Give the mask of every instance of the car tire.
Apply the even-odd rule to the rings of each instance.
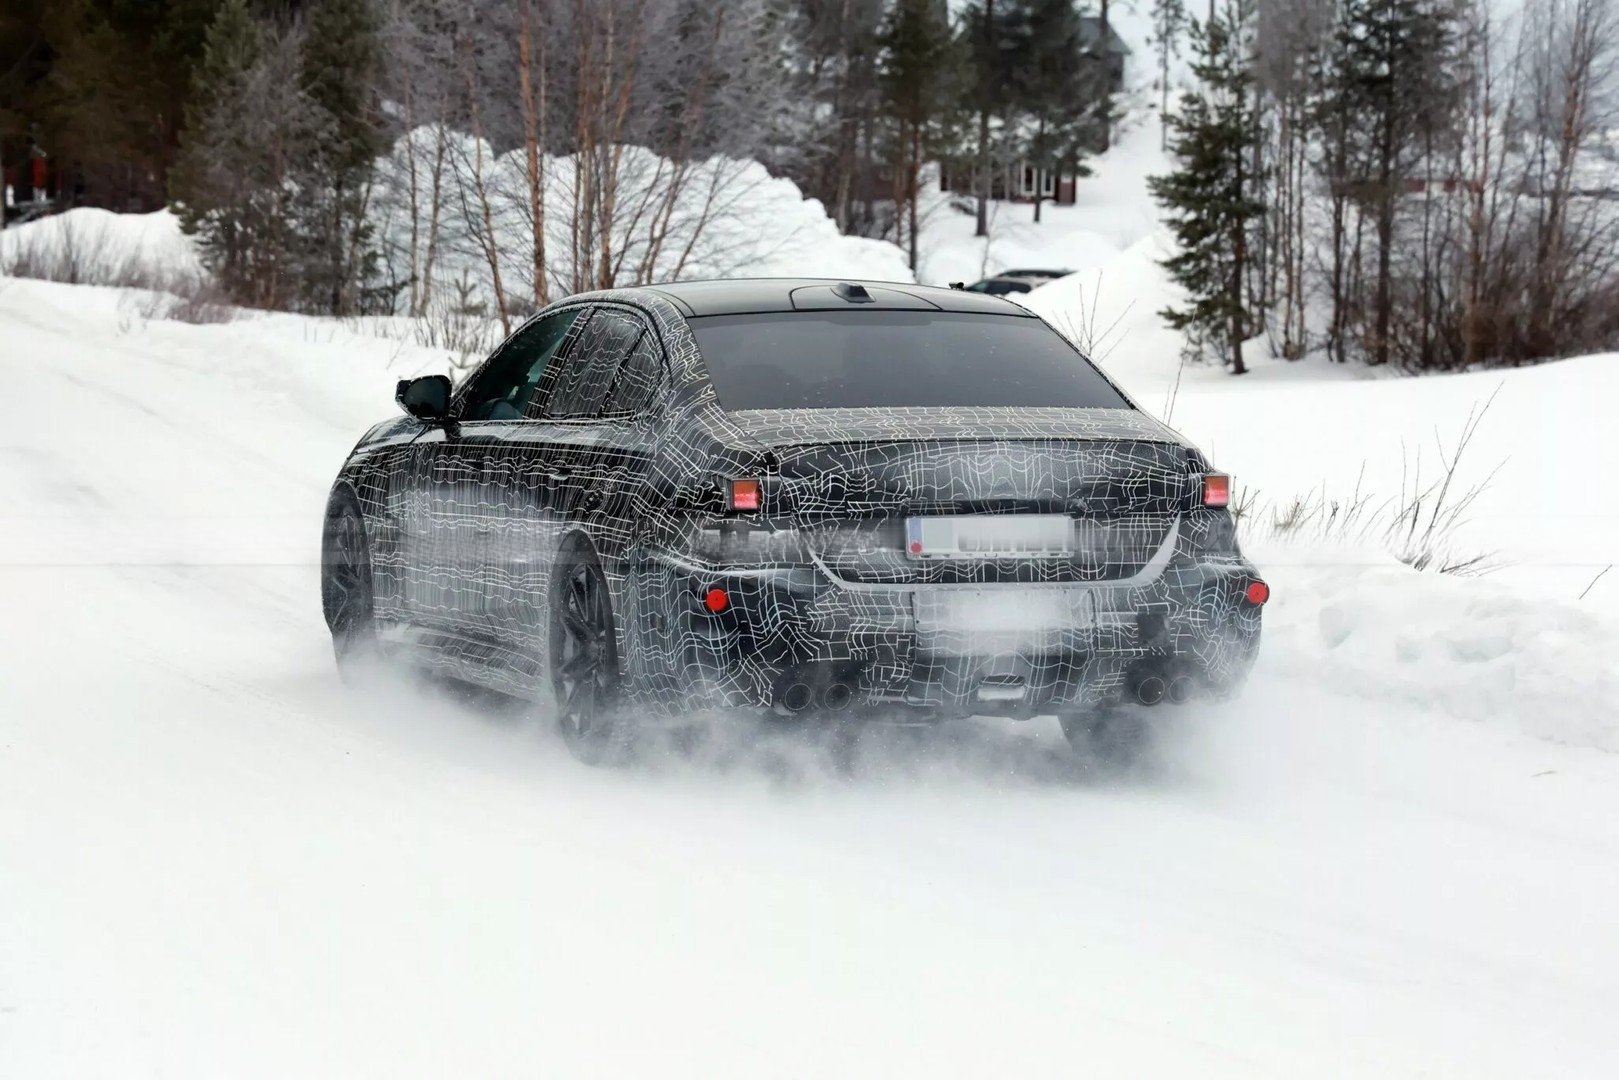
[[[631,756],[632,723],[624,709],[615,625],[606,578],[593,551],[584,542],[569,542],[559,554],[552,576],[549,600],[548,671],[556,703],[556,723],[564,742],[575,758],[592,766],[621,764]]]
[[[351,497],[338,497],[328,510],[323,534],[321,584],[323,613],[332,637],[334,654],[340,676],[351,685],[373,671],[380,654],[374,609],[374,587],[369,547],[362,515]]]

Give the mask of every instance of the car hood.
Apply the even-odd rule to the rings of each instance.
[[[1184,439],[1166,425],[1135,409],[1011,408],[908,408],[745,410],[720,414],[735,433],[765,448],[828,443],[870,443],[954,440],[1126,440],[1186,445]]]

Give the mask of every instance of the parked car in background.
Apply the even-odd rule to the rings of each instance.
[[[1001,276],[1020,278],[1039,279],[1047,281],[1067,276],[1074,271],[1066,269],[1010,269],[1001,272]]]
[[[1018,269],[1005,271],[965,286],[965,291],[997,296],[1026,293],[1039,286],[1067,275],[1073,271],[1042,269]]]

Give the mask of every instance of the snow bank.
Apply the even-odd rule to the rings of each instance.
[[[1182,336],[1167,326],[1159,312],[1178,301],[1181,294],[1159,262],[1167,251],[1167,234],[1154,232],[1097,264],[1039,287],[1015,300],[1045,318],[1127,385],[1141,388],[1173,376],[1179,367]]]
[[[758,162],[719,157],[680,165],[638,146],[621,147],[613,211],[605,216],[596,202],[579,203],[578,160],[573,156],[547,157],[543,164],[546,181],[543,206],[551,295],[564,295],[572,285],[577,251],[585,261],[580,280],[598,281],[601,244],[587,234],[606,225],[612,262],[619,280],[682,280],[746,276],[829,276],[914,281],[899,248],[885,242],[841,235],[819,201],[806,199],[792,181],[774,177]],[[423,273],[431,230],[440,230],[432,284],[443,295],[467,283],[486,301],[493,293],[493,278],[485,254],[485,239],[492,229],[504,289],[510,297],[533,296],[532,214],[525,159],[521,149],[497,156],[489,145],[460,132],[424,126],[401,138],[381,163],[379,183],[373,197],[373,216],[395,279]],[[435,189],[430,165],[441,153],[444,163]],[[490,225],[486,227],[478,191],[480,183],[488,201]],[[410,195],[412,155],[416,171],[414,204]]]
[[[1619,751],[1619,623],[1619,602],[1581,604],[1572,597],[1541,596],[1489,580],[1416,573],[1402,566],[1300,566],[1298,551],[1260,551],[1251,552],[1265,567],[1276,597],[1266,609],[1265,651],[1279,673],[1380,709],[1395,701],[1432,715],[1447,715],[1573,746]]]
[[[180,230],[178,219],[167,210],[146,214],[119,214],[97,208],[76,208],[0,231],[0,271],[73,283],[163,288],[202,276],[202,266],[192,243]]]
[[[891,243],[842,235],[819,201],[806,198],[792,181],[774,177],[758,162],[718,157],[681,167],[640,147],[622,147],[618,206],[611,218],[611,250],[620,281],[760,276],[812,276],[914,281],[902,252]],[[460,303],[464,287],[472,299],[490,307],[494,284],[485,255],[482,208],[470,184],[476,169],[488,194],[503,284],[510,302],[534,295],[529,200],[522,152],[501,154],[461,133],[424,127],[401,139],[382,160],[369,211],[384,255],[385,272],[398,281],[424,275],[430,230],[439,228],[433,268],[434,292]],[[79,208],[0,232],[0,271],[73,283],[169,288],[204,274],[197,251],[170,211],[128,216],[91,208]],[[575,241],[574,157],[547,158],[546,231],[553,297],[567,294]],[[407,147],[417,152],[416,259],[411,259],[412,217]],[[436,200],[430,170],[441,133],[445,146]],[[679,173],[678,197],[666,203],[671,177]],[[593,259],[586,278],[596,280]]]

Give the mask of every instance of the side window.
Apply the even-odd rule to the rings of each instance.
[[[663,367],[661,350],[654,335],[649,332],[643,334],[632,352],[619,369],[603,411],[606,416],[622,417],[633,416],[649,406],[661,381]]]
[[[563,344],[581,309],[575,308],[561,311],[529,324],[509,338],[474,377],[464,393],[459,408],[459,418],[464,421],[521,419],[546,373],[549,364]]]
[[[548,419],[579,419],[596,417],[601,411],[620,364],[633,350],[645,329],[640,321],[627,313],[605,308],[595,311],[578,336],[551,384],[541,407],[541,415]]]

